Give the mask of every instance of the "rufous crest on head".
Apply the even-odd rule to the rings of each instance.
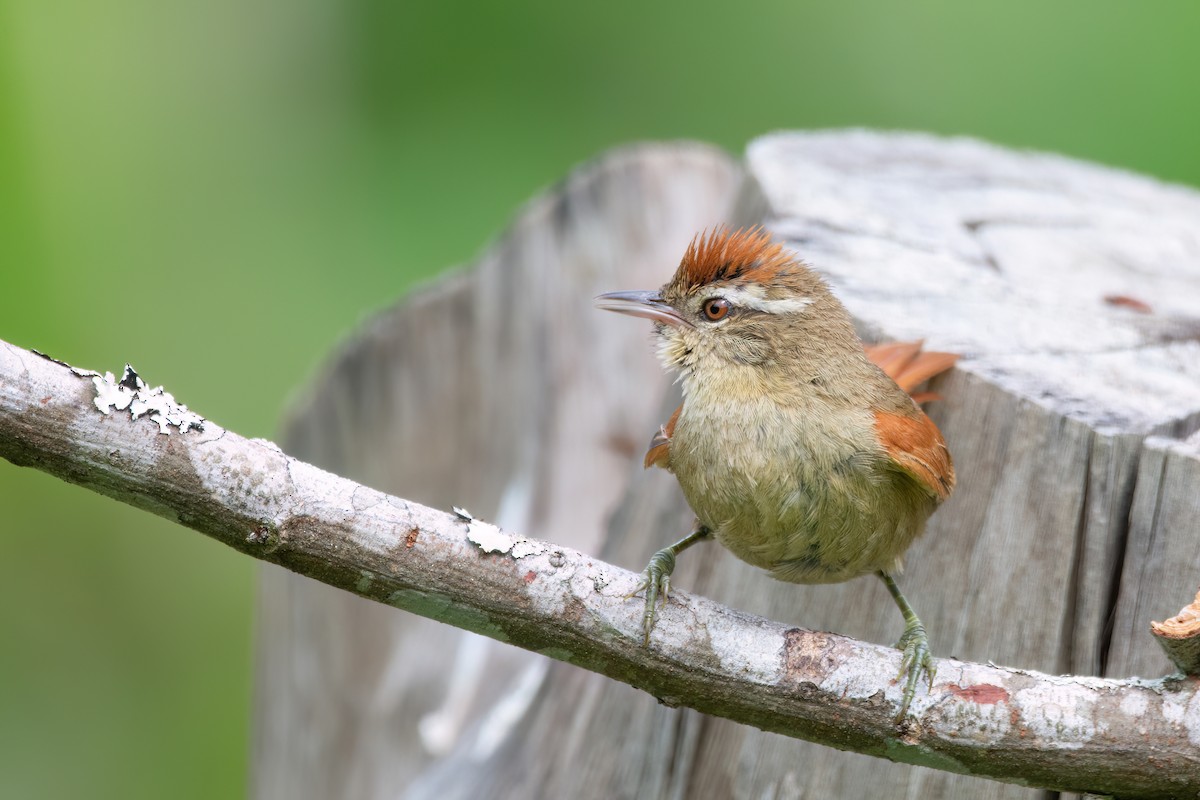
[[[700,232],[692,241],[684,255],[673,281],[686,291],[716,282],[732,281],[759,282],[765,283],[794,264],[794,258],[785,251],[782,244],[773,242],[769,234],[760,225],[731,232],[726,228],[719,227],[707,232]]]

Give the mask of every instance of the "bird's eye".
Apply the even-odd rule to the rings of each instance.
[[[702,308],[703,313],[706,319],[710,321],[718,321],[725,318],[728,314],[730,310],[730,305],[729,301],[721,297],[716,297],[705,301]]]

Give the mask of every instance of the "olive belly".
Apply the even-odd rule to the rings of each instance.
[[[781,492],[760,491],[735,497],[719,492],[696,497],[684,490],[692,507],[717,540],[741,560],[770,572],[778,580],[797,583],[836,583],[879,570],[899,572],[903,554],[922,531],[931,509],[929,498],[900,474],[886,475],[864,476],[852,485],[815,481]]]

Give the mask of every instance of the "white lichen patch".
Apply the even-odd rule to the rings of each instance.
[[[522,536],[507,534],[495,525],[471,518],[468,524],[468,539],[486,553],[510,553],[513,557],[518,559],[543,553],[547,546],[541,542],[528,539]]]
[[[108,372],[103,376],[92,377],[98,394],[93,401],[96,406],[103,414],[108,415],[115,411],[127,410],[135,397],[136,392],[117,382],[112,372]]]
[[[1056,686],[1043,684],[1020,690],[1014,697],[1017,707],[1022,710],[1021,723],[1036,736],[1048,741],[1056,741],[1060,747],[1068,749],[1080,748],[1093,739],[1099,731],[1094,717],[1097,694],[1088,687],[1070,683],[1063,683]]]
[[[495,525],[473,519],[468,523],[468,539],[473,543],[479,546],[483,552],[508,553],[513,547],[515,542],[513,537],[505,533]]]
[[[1129,692],[1122,700],[1120,707],[1121,712],[1132,717],[1139,718],[1143,717],[1147,713],[1148,707],[1148,699],[1143,693],[1137,692]]]
[[[522,537],[518,537],[514,542],[512,550],[512,555],[518,559],[543,553],[547,547],[543,542],[526,539]]]
[[[896,662],[886,658],[857,658],[849,661],[841,661],[832,667],[826,679],[822,684],[822,688],[842,698],[864,700],[874,696],[882,689],[899,704],[902,694],[902,686],[895,680],[897,672]],[[913,701],[914,713],[927,702],[926,684],[920,683]]]
[[[593,576],[593,586],[596,592],[599,592],[608,586],[612,579],[606,571],[601,566]]]
[[[707,632],[713,654],[718,660],[723,671],[762,685],[775,685],[780,681],[783,667],[778,629],[771,625],[749,627],[744,617],[717,612],[707,622]],[[687,635],[688,626],[677,625],[670,628],[662,625],[663,630],[654,632],[655,637]]]
[[[1013,727],[1012,703],[1006,683],[1010,675],[993,667],[947,659],[939,664],[933,691],[926,694],[924,683],[920,685],[911,707],[920,712],[927,708],[941,715],[946,721],[942,728],[948,740],[986,746],[996,742],[1010,733]],[[948,697],[954,697],[956,702],[945,702]]]
[[[1200,693],[1190,694],[1167,693],[1163,695],[1162,714],[1164,719],[1173,724],[1182,727],[1186,732],[1190,743],[1194,746],[1200,746]]]
[[[111,372],[91,377],[97,393],[93,401],[96,407],[106,416],[116,411],[128,410],[133,421],[145,416],[158,425],[160,434],[169,435],[173,428],[181,433],[192,430],[203,431],[205,419],[188,410],[187,406],[176,402],[172,394],[160,387],[150,388],[131,366],[127,364],[120,381]]]
[[[1006,702],[985,703],[967,701],[950,704],[945,714],[947,724],[944,728],[947,739],[960,743],[970,742],[976,745],[986,746],[995,743],[1012,731],[1011,706]],[[924,685],[921,685],[911,707],[922,712],[927,708],[937,708],[943,696],[936,685],[933,695],[924,694]]]

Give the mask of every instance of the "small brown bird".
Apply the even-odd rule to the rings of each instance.
[[[919,354],[920,344],[877,346],[871,356],[907,385],[903,388],[867,355],[847,312],[817,274],[759,229],[699,234],[688,248],[673,278],[658,291],[614,292],[596,298],[600,308],[653,320],[660,359],[681,375],[684,401],[652,440],[644,462],[673,472],[698,520],[691,534],[653,556],[643,576],[646,604],[643,625],[648,643],[659,595],[665,600],[677,554],[711,535],[741,559],[786,582],[831,584],[873,572],[882,579],[904,616],[905,630],[897,645],[903,654],[898,680],[906,680],[900,716],[905,714],[922,676],[932,685],[934,667],[924,627],[894,582],[904,553],[922,532],[928,517],[951,493],[955,480],[951,458],[939,431],[906,390],[953,365],[955,355]]]

